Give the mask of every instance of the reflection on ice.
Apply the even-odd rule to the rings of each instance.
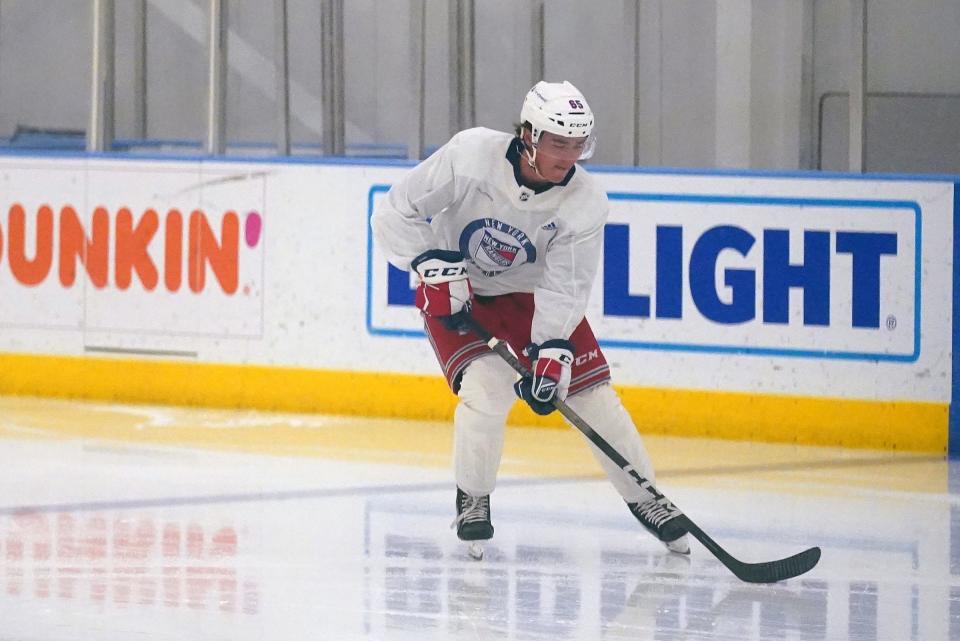
[[[367,590],[370,604],[368,626],[372,638],[529,639],[691,639],[740,641],[747,639],[857,640],[863,641],[955,638],[957,591],[935,590],[916,565],[920,556],[915,545],[894,541],[881,544],[867,536],[859,541],[839,537],[825,548],[823,571],[774,585],[751,585],[740,582],[698,545],[692,558],[669,554],[655,542],[626,529],[583,525],[540,538],[548,528],[532,526],[527,518],[498,529],[498,537],[487,544],[485,561],[472,561],[454,537],[438,528],[436,536],[410,534],[432,528],[430,516],[387,505],[381,512],[374,501],[368,504]],[[921,611],[942,611],[945,616],[924,622],[924,637],[920,633]],[[545,541],[540,545],[509,538],[520,531]],[[858,557],[867,561],[857,574]],[[884,577],[884,567],[895,571]]]
[[[645,638],[724,639],[778,638],[827,639],[827,583],[814,580],[797,580],[795,584],[771,586],[746,586],[737,581],[692,573],[688,559],[658,552],[638,554],[603,551],[596,567],[586,568],[563,562],[563,550],[520,545],[508,552],[491,545],[488,560],[478,563],[460,559],[444,559],[438,546],[419,540],[388,536],[385,541],[387,560],[373,572],[373,580],[381,579],[385,629],[416,631],[434,630],[437,637],[472,638],[481,630],[480,638],[528,639],[630,639]],[[863,619],[876,618],[875,605],[872,612],[862,612]]]
[[[157,520],[151,515],[95,512],[83,514],[68,512],[53,514],[26,511],[0,518],[0,549],[3,573],[0,577],[0,588],[8,598],[51,603],[52,607],[107,605],[113,607],[182,608],[257,615],[260,586],[241,571],[237,564],[238,533],[232,525],[213,526],[197,521]]]
[[[936,458],[710,442],[700,446],[675,439],[659,452],[666,493],[735,556],[751,562],[780,558],[816,544],[824,549],[820,565],[802,577],[770,586],[741,583],[695,542],[692,557],[673,556],[639,527],[606,481],[587,476],[571,452],[590,453],[560,430],[541,433],[533,453],[551,452],[549,464],[513,452],[492,501],[497,536],[485,545],[485,560],[474,561],[449,527],[454,512],[448,469],[421,465],[413,454],[400,465],[379,449],[367,461],[352,439],[339,451],[332,442],[308,456],[293,457],[45,437],[25,438],[55,421],[106,420],[110,406],[18,400],[5,406],[0,398],[0,496],[0,638],[52,641],[143,639],[150,641],[262,640],[307,641],[945,641],[960,638],[960,466]],[[269,426],[287,419],[270,415]],[[366,425],[372,439],[380,426]]]

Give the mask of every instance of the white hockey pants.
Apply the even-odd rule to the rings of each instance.
[[[494,488],[503,448],[505,422],[508,412],[517,400],[512,385],[516,377],[512,368],[496,355],[482,357],[470,363],[463,374],[459,393],[460,401],[455,411],[454,468],[456,484],[466,493],[476,496],[490,494]],[[609,384],[603,384],[567,398],[568,405],[648,480],[655,482],[654,471],[639,433],[616,393]],[[595,446],[588,441],[593,454],[621,496],[629,502],[645,501],[651,496]]]

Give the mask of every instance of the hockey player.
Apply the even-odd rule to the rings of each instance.
[[[540,81],[526,94],[515,135],[479,128],[462,131],[393,186],[371,218],[375,239],[394,266],[415,271],[420,279],[415,296],[429,338],[451,389],[460,397],[455,411],[454,462],[458,537],[465,542],[492,538],[490,500],[501,458],[506,417],[518,395],[538,414],[551,413],[553,398],[563,399],[648,480],[654,481],[654,471],[634,423],[611,386],[609,368],[584,313],[599,264],[603,228],[608,215],[608,200],[602,187],[576,162],[591,157],[595,144],[593,114],[584,96],[571,84]],[[591,443],[593,453],[637,520],[674,552],[689,554],[688,539],[671,506],[660,504]],[[474,335],[457,324],[455,314],[465,309],[493,334],[507,341],[533,373],[517,383],[514,371]]]

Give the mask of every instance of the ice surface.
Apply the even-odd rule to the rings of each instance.
[[[729,551],[745,561],[772,560],[817,544],[824,549],[821,564],[805,576],[773,586],[740,583],[696,541],[690,559],[670,554],[636,524],[573,430],[510,429],[500,483],[491,500],[496,536],[485,544],[484,560],[475,561],[450,529],[455,493],[448,467],[449,426],[433,423],[139,407],[0,397],[0,640],[79,640],[433,640],[848,640],[933,641],[960,638],[960,468],[936,456],[644,437],[659,472],[658,487]],[[299,449],[276,444],[295,433]]]

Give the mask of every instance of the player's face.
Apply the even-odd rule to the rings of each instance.
[[[584,137],[575,138],[562,136],[548,132],[542,132],[537,149],[537,167],[543,177],[553,182],[561,182],[573,165],[582,155],[586,147],[588,139]]]

